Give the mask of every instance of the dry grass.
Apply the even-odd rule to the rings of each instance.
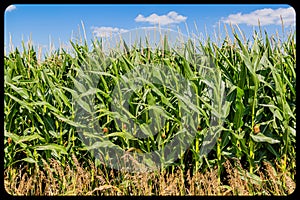
[[[49,165],[44,159],[42,169],[37,166],[33,172],[28,172],[26,166],[18,170],[14,168],[9,168],[5,170],[5,188],[8,193],[14,195],[78,195],[135,195],[160,195],[158,196],[173,195],[179,196],[186,195],[284,195],[291,194],[295,189],[295,183],[288,175],[277,172],[273,166],[268,162],[264,162],[262,168],[255,173],[262,181],[258,183],[248,176],[246,172],[238,161],[236,161],[233,168],[232,162],[228,160],[224,163],[226,173],[223,177],[221,183],[218,182],[217,169],[208,170],[204,173],[197,172],[193,174],[188,170],[185,174],[182,170],[178,169],[173,173],[167,173],[166,171],[154,172],[141,172],[133,174],[125,172],[119,172],[112,170],[108,171],[98,168],[91,162],[85,167],[79,163],[76,157],[72,156],[75,165],[72,169],[69,164],[64,167],[57,161],[53,159],[49,161]]]

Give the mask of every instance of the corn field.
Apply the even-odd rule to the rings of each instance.
[[[278,36],[269,36],[267,32],[253,32],[253,43],[245,39],[241,33],[232,28],[233,40],[228,35],[219,46],[208,38],[205,42],[198,40],[187,40],[180,52],[171,46],[166,37],[162,37],[162,48],[151,48],[138,42],[131,46],[123,42],[124,48],[116,48],[107,53],[103,52],[103,40],[93,40],[91,49],[85,39],[83,43],[71,41],[72,53],[60,48],[46,56],[44,60],[38,60],[38,53],[32,45],[23,43],[22,51],[16,48],[4,56],[4,162],[6,189],[10,194],[37,195],[64,195],[75,194],[92,195],[166,195],[156,188],[165,188],[171,183],[160,182],[157,176],[145,181],[149,185],[138,188],[138,179],[128,178],[130,174],[108,167],[106,162],[110,145],[114,145],[126,152],[130,152],[134,155],[156,151],[163,154],[157,154],[160,161],[159,171],[165,176],[172,175],[174,184],[175,177],[183,181],[181,185],[173,188],[173,195],[203,194],[208,195],[212,194],[221,195],[229,191],[234,195],[245,194],[255,195],[278,194],[289,194],[289,182],[296,182],[296,52],[295,31],[290,33],[283,39]],[[120,117],[113,104],[113,93],[124,74],[131,72],[139,66],[146,69],[152,65],[159,65],[179,74],[190,82],[195,95],[191,97],[177,94],[163,84],[150,83],[146,80],[140,80],[145,84],[130,95],[127,113]],[[42,180],[41,172],[47,179],[56,181],[57,186],[56,190],[48,190],[45,181],[24,193],[16,189],[23,179],[17,176],[20,172]],[[188,177],[196,177],[200,174],[214,173],[216,184],[222,186],[222,190],[206,187],[210,192],[200,193],[190,187],[197,180]],[[201,154],[205,139],[211,130],[211,115],[219,116],[218,128],[214,144],[206,154]],[[145,137],[136,137],[129,119],[138,124],[150,124],[158,121],[163,116],[166,122],[158,124],[157,134],[153,135],[147,128],[142,130]],[[178,136],[177,132],[184,126],[182,120],[185,116],[181,111],[189,112],[188,106],[195,112],[192,119],[186,120],[192,127],[190,131],[194,136]],[[228,174],[241,177],[242,185],[252,184],[262,189],[248,186],[244,191],[235,192],[238,186],[234,186],[225,178]],[[180,143],[188,140],[189,144],[185,151],[165,150],[176,137]],[[208,95],[209,88],[214,88],[214,96],[226,94],[221,105],[216,108],[212,106],[212,100]],[[67,174],[73,166],[78,175],[83,170],[90,175],[88,179],[76,180]],[[260,173],[265,170],[277,174],[277,183],[269,183],[267,178]],[[202,57],[208,58],[215,65],[212,73],[203,66]],[[172,162],[164,159],[174,151],[179,157]],[[75,184],[85,185],[84,180],[88,183],[80,192],[75,192]],[[95,123],[98,127],[97,134],[88,131]],[[211,73],[212,81],[205,78],[204,73]],[[84,99],[88,99],[93,102],[92,106],[87,104]],[[89,124],[80,124],[82,120],[90,120]],[[119,88],[118,96],[126,93]],[[151,108],[161,115],[151,114]],[[103,175],[102,183],[96,178]],[[81,134],[88,138],[84,143]],[[73,189],[66,186],[72,182]],[[97,149],[102,151],[97,158]],[[185,184],[184,179],[193,181]],[[92,84],[93,80],[98,80],[97,84]],[[82,111],[78,116],[79,107]],[[204,180],[207,175],[201,175]]]

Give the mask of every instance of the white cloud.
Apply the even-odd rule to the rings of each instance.
[[[285,25],[295,25],[295,10],[291,7],[289,8],[281,8],[275,9],[267,8],[253,11],[253,12],[245,14],[240,13],[234,14],[229,15],[227,18],[223,18],[220,20],[226,23],[239,24],[244,24],[257,26],[258,24],[258,20],[260,21],[260,25],[264,26],[265,25],[281,25],[281,20],[280,15],[282,18],[284,26]]]
[[[136,22],[147,22],[151,24],[154,24],[165,25],[178,23],[186,21],[187,17],[185,16],[180,15],[176,12],[172,11],[165,15],[158,15],[154,13],[147,17],[142,16],[144,15],[139,14],[135,19]]]
[[[114,27],[107,27],[101,26],[103,27],[97,27],[93,26],[91,27],[93,34],[97,37],[109,37],[113,35],[113,34],[117,34],[126,32],[129,30],[123,29],[122,29]]]
[[[12,5],[11,5],[7,7],[5,11],[8,12],[10,12],[16,9],[16,6]]]

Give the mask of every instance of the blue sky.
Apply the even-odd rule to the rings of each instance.
[[[213,38],[214,29],[218,32],[218,23],[221,23],[221,36],[225,36],[224,23],[230,29],[228,23],[237,24],[245,34],[247,38],[251,37],[253,29],[257,29],[257,18],[259,18],[263,30],[267,30],[270,35],[275,34],[276,30],[281,34],[282,30],[280,15],[282,16],[286,30],[295,29],[295,11],[290,5],[284,4],[265,4],[235,5],[229,4],[220,5],[216,4],[212,5],[198,4],[158,4],[142,5],[134,4],[114,5],[94,4],[78,5],[74,4],[54,5],[15,4],[8,7],[4,14],[5,47],[7,52],[9,46],[11,34],[13,47],[20,47],[22,39],[26,42],[30,36],[34,44],[46,49],[49,47],[50,38],[56,49],[61,45],[68,46],[73,31],[73,37],[79,34],[79,26],[81,29],[81,20],[84,24],[88,42],[94,37],[104,37],[118,33],[124,33],[136,28],[154,26],[169,28],[176,30],[180,29],[182,33],[187,34],[186,25],[190,33],[195,32],[195,23],[199,31],[205,35],[205,25],[208,34]]]

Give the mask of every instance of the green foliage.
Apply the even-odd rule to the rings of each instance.
[[[223,171],[222,162],[229,158],[236,158],[249,168],[250,174],[255,173],[263,160],[277,160],[282,171],[290,170],[293,176],[295,172],[296,146],[296,72],[296,51],[295,34],[291,33],[284,42],[265,34],[265,38],[254,33],[254,41],[251,46],[248,42],[243,44],[235,32],[235,43],[226,38],[220,47],[209,41],[205,44],[188,41],[184,55],[180,54],[174,49],[170,49],[166,36],[163,41],[164,49],[141,48],[135,45],[132,49],[124,43],[125,53],[117,49],[108,55],[101,51],[101,41],[94,41],[92,51],[86,44],[82,46],[71,42],[74,52],[74,57],[63,50],[54,53],[41,62],[37,62],[36,53],[30,45],[21,52],[17,49],[4,57],[4,99],[5,151],[4,164],[6,168],[17,163],[42,164],[41,159],[48,160],[53,157],[63,163],[74,163],[70,155],[73,153],[82,160],[93,160],[93,153],[87,150],[103,147],[103,143],[95,143],[89,147],[85,146],[76,132],[77,128],[86,126],[77,122],[73,103],[74,98],[86,112],[91,113],[94,117],[91,122],[99,124],[106,138],[126,151],[147,152],[164,148],[175,136],[180,127],[181,116],[180,109],[185,109],[178,99],[187,102],[184,98],[173,94],[163,85],[148,83],[132,95],[128,115],[141,124],[149,124],[153,120],[149,116],[149,110],[154,110],[167,118],[157,135],[140,139],[135,137],[125,128],[119,128],[115,122],[116,113],[111,110],[111,94],[121,76],[140,65],[161,64],[175,70],[191,82],[196,92],[197,127],[196,136],[192,144],[187,151],[183,152],[179,160],[171,164],[169,171],[180,165],[185,170],[191,168],[194,172],[218,166],[219,179]],[[198,156],[205,137],[210,132],[210,115],[218,116],[222,121],[218,130],[219,133],[216,144],[206,157]],[[196,53],[197,48],[210,57],[216,71],[211,72],[205,68]],[[214,94],[216,98],[225,93],[226,100],[217,106],[211,106],[211,100],[208,95],[208,88],[214,88]],[[95,106],[91,107],[83,100],[91,96]],[[212,80],[205,79],[204,72],[213,74]],[[257,134],[253,129],[258,124],[261,131]],[[96,85],[91,84],[97,77],[100,82]],[[77,77],[85,77],[83,82],[78,82]],[[221,81],[225,84],[222,90]]]

